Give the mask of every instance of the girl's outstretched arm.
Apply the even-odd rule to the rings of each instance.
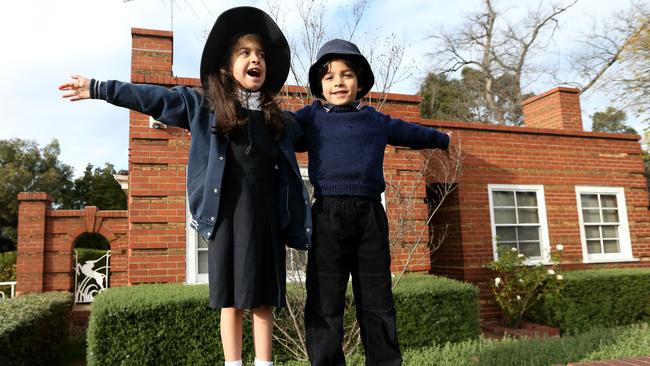
[[[59,86],[58,89],[67,92],[61,96],[64,98],[68,98],[72,101],[77,101],[91,98],[90,97],[90,92],[89,88],[90,84],[90,80],[89,79],[79,75],[72,75],[71,78],[72,80]]]

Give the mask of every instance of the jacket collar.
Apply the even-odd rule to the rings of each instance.
[[[338,106],[328,103],[322,104],[323,110],[324,108],[327,113],[333,112],[337,113],[338,112],[348,112],[357,111],[361,110],[362,107],[360,101],[355,101],[351,103],[346,105]]]

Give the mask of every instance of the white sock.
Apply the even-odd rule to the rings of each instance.
[[[224,366],[242,366],[242,360],[238,360],[236,361],[224,361]]]
[[[254,361],[254,366],[273,366],[273,362],[271,361],[263,361],[256,359]]]

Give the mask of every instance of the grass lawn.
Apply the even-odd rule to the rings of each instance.
[[[596,329],[577,335],[564,336],[560,338],[553,338],[526,340],[505,339],[501,340],[482,339],[416,349],[403,349],[404,365],[409,366],[431,365],[444,366],[482,365],[487,366],[538,366],[563,365],[567,363],[588,360],[597,360],[620,359],[650,355],[650,327],[647,322],[634,325],[602,329]],[[61,349],[57,365],[85,365],[86,342],[83,335],[72,339]],[[355,355],[347,359],[349,366],[364,366],[363,355]],[[292,361],[284,363],[277,363],[276,366],[309,366],[307,361]]]

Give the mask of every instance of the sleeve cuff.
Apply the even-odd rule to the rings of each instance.
[[[99,81],[94,79],[91,79],[89,88],[90,94],[90,98],[93,99],[101,99],[105,100],[106,98],[106,82]]]

